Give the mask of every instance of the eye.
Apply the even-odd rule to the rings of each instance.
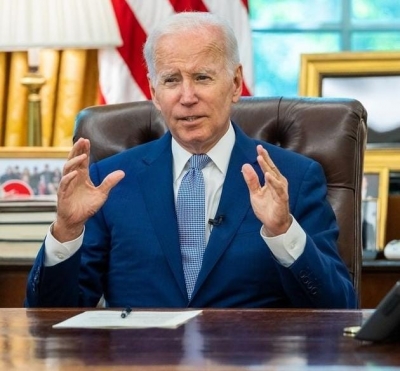
[[[197,75],[196,79],[199,81],[206,81],[211,79],[212,78],[208,75],[202,74],[201,75]]]
[[[169,86],[173,86],[177,84],[181,81],[181,76],[180,76],[177,74],[166,74],[161,76],[160,81],[161,85]]]
[[[174,83],[178,82],[178,79],[175,77],[168,77],[164,79],[164,84],[167,84]]]

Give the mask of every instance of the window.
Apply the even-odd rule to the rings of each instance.
[[[400,0],[249,0],[252,31],[254,58],[255,96],[297,96],[300,65],[300,54],[305,53],[314,53],[346,51],[400,50]]]

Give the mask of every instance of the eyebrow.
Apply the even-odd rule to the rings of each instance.
[[[161,72],[158,76],[158,81],[163,81],[168,78],[179,76],[183,74],[179,71],[163,71],[165,72]],[[203,74],[214,76],[218,74],[218,70],[207,68],[203,68],[205,69],[200,69],[194,72],[189,73],[192,76],[197,76]]]

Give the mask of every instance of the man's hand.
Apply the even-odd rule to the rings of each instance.
[[[256,216],[262,222],[265,235],[269,237],[273,237],[287,232],[292,222],[289,209],[288,184],[286,179],[275,166],[266,150],[261,145],[257,145],[257,151],[258,155],[257,160],[264,174],[265,180],[265,185],[261,186],[257,175],[251,164],[244,164],[242,168],[242,172],[250,193],[250,200]]]
[[[82,233],[84,225],[88,218],[96,213],[106,200],[110,191],[125,175],[123,171],[115,171],[108,175],[98,187],[94,186],[89,177],[89,165],[90,143],[88,139],[80,138],[74,145],[69,154],[68,159],[63,169],[63,174],[58,188],[57,197],[57,216],[56,221],[53,226],[52,235],[60,242],[70,241],[78,237]]]

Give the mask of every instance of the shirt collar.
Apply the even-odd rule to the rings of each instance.
[[[226,175],[229,163],[230,157],[235,141],[235,132],[231,123],[230,123],[228,131],[224,135],[216,144],[207,154],[211,159],[220,172]],[[184,170],[192,154],[180,146],[176,140],[172,138],[173,171],[174,182],[176,181]]]

